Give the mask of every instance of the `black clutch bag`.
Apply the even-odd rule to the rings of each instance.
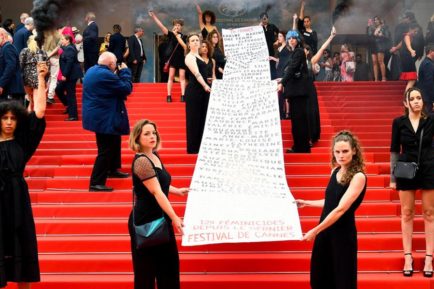
[[[422,129],[420,138],[417,163],[413,162],[406,162],[398,161],[395,165],[393,169],[393,175],[397,178],[408,179],[412,179],[415,177],[419,167],[420,158],[422,145],[423,135],[424,130]]]
[[[169,229],[169,225],[164,217],[155,220],[141,225],[134,224],[134,212],[133,214],[133,221],[135,232],[135,241],[136,249],[148,248],[154,246],[169,243],[170,239]]]

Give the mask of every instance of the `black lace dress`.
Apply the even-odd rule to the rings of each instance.
[[[128,225],[131,239],[131,246],[134,274],[134,289],[154,289],[155,279],[157,282],[157,289],[180,289],[179,266],[179,257],[173,227],[169,225],[171,237],[170,243],[138,250],[135,246],[135,232],[132,223],[132,214],[130,214]],[[162,211],[155,198],[142,182],[156,177],[160,184],[163,193],[168,196],[171,181],[171,177],[162,164],[161,168],[155,166],[149,158],[142,154],[137,154],[134,159],[132,167],[132,176],[134,188],[135,199],[134,216],[136,225],[143,224],[157,219],[164,215],[168,223],[171,224],[170,218]]]
[[[311,275],[310,280],[312,289],[357,289],[357,233],[355,221],[355,211],[360,205],[364,197],[366,189],[366,184],[359,196],[345,213],[331,226],[325,230],[319,233],[315,239],[311,260]],[[326,189],[324,206],[320,220],[321,223],[328,215],[333,210],[337,207],[341,199],[348,188],[350,184],[344,185],[340,184],[336,179],[339,168],[334,170]]]
[[[20,131],[16,131],[14,139],[0,142],[0,214],[1,218],[0,235],[0,287],[5,287],[8,281],[17,282],[38,282],[40,278],[37,244],[35,227],[28,187],[23,175],[26,164],[33,155],[41,140],[45,129],[45,118],[39,119],[32,112],[24,124],[20,124]]]

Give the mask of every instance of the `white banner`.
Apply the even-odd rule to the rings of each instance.
[[[227,75],[225,66],[225,79],[213,82],[212,89],[203,138],[191,185],[184,220],[185,225],[182,245],[187,246],[218,243],[253,242],[291,240],[299,240],[302,236],[297,207],[287,185],[284,164],[279,112],[276,89],[276,82],[264,79],[270,79],[268,60],[262,57],[263,52],[257,52],[261,57],[250,58],[250,62],[258,62],[257,67],[262,67],[262,70],[248,70],[256,65],[249,62],[248,68],[237,70],[233,67],[231,77]],[[230,48],[230,55],[237,55],[237,49],[249,50],[248,42],[254,47],[261,43],[263,50],[267,50],[261,26],[262,38],[255,33],[258,27],[253,27],[230,31],[234,34],[239,34],[252,41],[245,41],[243,47],[235,45]],[[227,32],[223,30],[224,37]]]

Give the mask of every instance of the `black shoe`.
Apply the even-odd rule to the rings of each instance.
[[[76,117],[69,117],[64,120],[66,121],[78,121],[78,118]]]
[[[423,276],[428,278],[432,278],[433,276],[433,270],[429,271],[425,271],[424,269],[423,274]],[[431,255],[427,254],[425,257],[425,264],[426,262],[426,257],[432,258],[431,259],[431,263],[432,261],[433,255]]]
[[[185,96],[183,95],[181,95],[181,102],[185,102]]]
[[[411,258],[412,260],[412,268],[407,270],[403,270],[402,273],[403,271],[403,276],[406,277],[412,277],[413,273],[414,269],[413,271],[413,266],[414,262],[413,258]],[[411,257],[412,253],[406,253],[403,255],[410,255]]]
[[[108,175],[109,178],[128,178],[130,176],[129,173],[125,173],[118,170],[117,170],[113,172],[109,172]]]
[[[55,99],[53,98],[47,98],[47,102],[46,100],[47,104],[54,104],[55,103]]]
[[[172,96],[171,95],[167,95],[167,102],[169,102],[167,103],[172,102]]]
[[[288,149],[287,148],[286,153],[294,153],[296,152],[292,149]]]
[[[68,112],[69,111],[65,110],[61,113],[64,114],[68,114]]]
[[[103,185],[92,185],[89,187],[89,191],[103,191],[110,192],[114,190],[112,189],[114,188]]]

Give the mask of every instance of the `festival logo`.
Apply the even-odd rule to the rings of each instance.
[[[239,1],[229,0],[224,0],[219,4],[218,8],[219,12],[223,15],[229,17],[239,17],[244,15],[248,12],[247,11],[246,3],[243,3]]]

